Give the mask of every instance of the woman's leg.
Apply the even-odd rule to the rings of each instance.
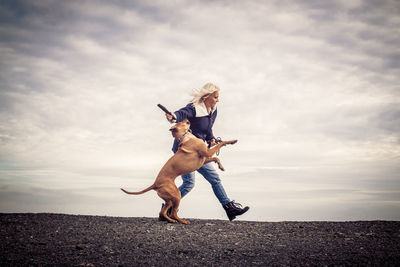
[[[179,189],[181,193],[181,198],[182,198],[188,193],[192,190],[195,184],[195,172],[193,172],[188,174],[182,175],[183,184],[179,187]]]
[[[203,165],[198,171],[212,186],[215,195],[223,206],[230,202],[230,200],[227,195],[223,187],[220,179],[218,174],[213,165],[214,164],[210,162]]]

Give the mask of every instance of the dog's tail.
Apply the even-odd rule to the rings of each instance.
[[[142,194],[149,191],[153,189],[155,189],[155,185],[154,184],[149,187],[141,191],[137,192],[131,192],[127,191],[122,188],[120,188],[121,190],[127,194],[131,194],[136,195]]]

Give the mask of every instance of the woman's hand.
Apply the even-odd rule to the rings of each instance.
[[[173,116],[173,115],[166,113],[165,114],[167,119],[170,123],[172,121],[174,117]]]
[[[215,138],[214,138],[208,141],[209,148],[210,147],[212,147],[216,145],[217,143]]]

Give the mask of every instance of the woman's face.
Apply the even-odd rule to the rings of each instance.
[[[208,96],[204,101],[205,105],[210,108],[213,109],[215,106],[218,101],[219,103],[219,93],[220,92],[216,91],[215,92]]]

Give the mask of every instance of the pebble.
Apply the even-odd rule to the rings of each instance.
[[[213,265],[218,266],[240,266],[259,265],[263,266],[292,265],[299,266],[310,265],[317,266],[336,265],[396,266],[400,259],[400,222],[396,221],[328,222],[256,222],[190,219],[191,225],[160,223],[157,218],[120,218],[116,217],[52,214],[0,214],[0,266],[35,266],[50,265],[83,266],[205,266]]]

